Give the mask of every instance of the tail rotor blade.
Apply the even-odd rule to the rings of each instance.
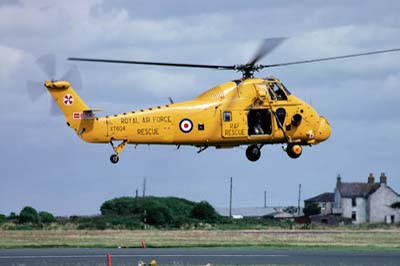
[[[56,102],[53,98],[49,99],[51,100],[50,111],[50,115],[55,116],[61,116],[62,114],[62,113]]]
[[[34,81],[27,81],[26,87],[29,97],[32,102],[36,101],[40,97],[46,92],[46,90],[42,82]]]
[[[50,80],[54,80],[56,76],[56,58],[54,54],[47,54],[38,58],[36,61],[37,64],[46,75],[46,77],[52,79]]]
[[[69,69],[63,76],[61,79],[69,82],[73,88],[80,90],[82,89],[82,80],[80,72],[77,66],[76,65],[72,65]]]
[[[57,68],[56,61],[56,56],[53,54],[47,54],[39,57],[36,61],[36,63],[41,70],[45,73],[47,79],[55,80],[57,76],[56,69]],[[81,89],[82,80],[78,68],[73,64],[63,76],[61,80],[65,80],[71,83],[71,87],[72,86],[76,88]],[[32,101],[35,101],[46,92],[46,90],[42,82],[28,81],[27,86],[29,97]],[[63,115],[55,100],[51,97],[50,109],[49,111],[51,116],[56,116]]]

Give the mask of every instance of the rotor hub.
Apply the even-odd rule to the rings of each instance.
[[[241,72],[243,76],[243,78],[252,78],[254,77],[254,73],[264,68],[264,66],[262,65],[243,64],[242,64],[240,65],[235,65],[234,68],[237,72]]]

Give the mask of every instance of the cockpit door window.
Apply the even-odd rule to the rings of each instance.
[[[287,98],[286,94],[282,88],[280,87],[278,83],[274,83],[272,86],[273,92],[275,93],[277,100],[287,100]]]
[[[272,100],[276,100],[276,98],[275,94],[270,87],[269,89],[268,87],[268,92],[270,96],[270,97]]]

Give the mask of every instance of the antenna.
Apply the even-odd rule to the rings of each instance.
[[[145,197],[146,193],[146,178],[144,178],[143,181],[143,197]]]
[[[299,184],[298,200],[298,216],[300,216],[300,207],[301,193],[301,184]]]
[[[264,208],[267,208],[267,190],[264,190]]]
[[[229,217],[232,217],[232,185],[233,181],[231,176],[230,178],[230,198],[229,213]]]

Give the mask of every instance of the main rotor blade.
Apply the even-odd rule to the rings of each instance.
[[[76,61],[95,62],[112,63],[133,64],[152,65],[164,66],[181,67],[202,68],[206,68],[222,70],[233,70],[235,66],[233,65],[213,65],[197,64],[175,63],[158,62],[140,61],[115,60],[109,59],[103,59],[81,58],[71,57],[67,59],[69,60]]]
[[[262,43],[253,57],[247,64],[252,66],[257,62],[268,54],[270,53],[276,48],[284,41],[288,38],[280,37],[278,38],[274,38],[264,39]]]
[[[363,56],[371,55],[376,54],[394,52],[399,52],[400,48],[395,48],[393,49],[392,49],[376,51],[361,53],[345,55],[339,56],[322,58],[307,60],[302,61],[298,61],[282,63],[275,64],[261,65],[259,66],[262,68],[274,67],[291,65],[300,64],[310,63],[324,61],[340,59]]]

